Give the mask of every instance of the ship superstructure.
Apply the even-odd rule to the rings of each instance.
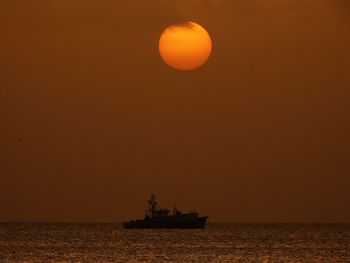
[[[153,193],[148,201],[148,209],[145,214],[145,219],[133,220],[123,223],[124,228],[177,228],[181,229],[204,228],[205,226],[206,220],[209,216],[201,216],[196,212],[183,213],[175,207],[174,207],[172,215],[169,215],[170,210],[166,209],[159,208],[154,194]]]

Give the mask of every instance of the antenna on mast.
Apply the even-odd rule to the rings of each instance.
[[[156,189],[155,182],[153,179],[152,186],[152,194],[154,195],[156,191],[155,187]]]

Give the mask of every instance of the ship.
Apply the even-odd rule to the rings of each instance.
[[[174,206],[173,213],[169,215],[169,210],[165,209],[159,208],[154,194],[153,193],[148,201],[148,210],[146,210],[144,219],[132,220],[123,223],[123,227],[127,229],[191,229],[204,229],[208,216],[199,216],[198,212],[192,211],[188,213],[183,213]]]

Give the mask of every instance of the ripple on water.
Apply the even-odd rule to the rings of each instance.
[[[0,262],[158,262],[297,262],[350,262],[350,225],[343,224],[325,225],[260,224],[209,224],[205,230],[123,230],[120,224],[0,224]]]

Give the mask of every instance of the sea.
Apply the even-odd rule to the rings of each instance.
[[[350,262],[350,224],[222,224],[216,223],[208,224],[204,230],[149,230],[123,229],[121,224],[93,223],[0,223],[0,262],[159,262],[294,262]]]

